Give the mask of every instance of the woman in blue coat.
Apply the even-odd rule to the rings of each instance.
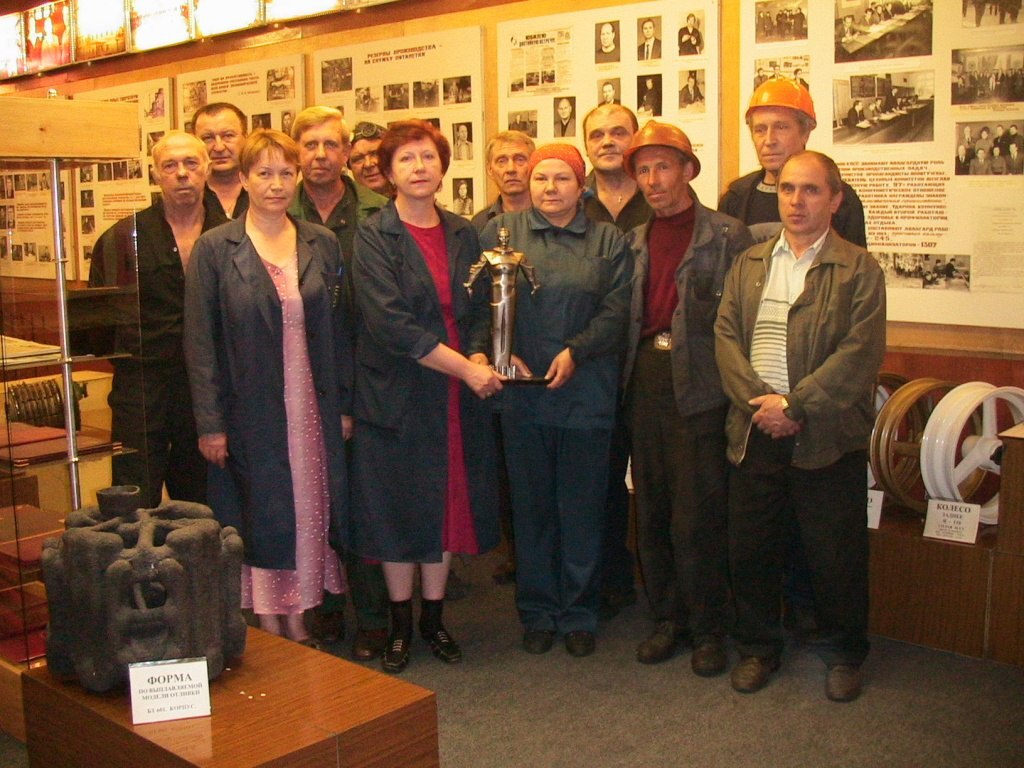
[[[382,561],[391,601],[391,630],[383,661],[384,671],[399,672],[407,665],[412,634],[411,598],[416,570],[420,571],[422,602],[419,631],[437,657],[449,663],[461,660],[461,651],[440,620],[452,553],[478,553],[494,547],[498,542],[495,448],[488,398],[501,389],[501,380],[487,365],[490,313],[486,289],[470,295],[462,285],[481,254],[476,232],[467,221],[436,206],[435,198],[452,154],[446,138],[428,122],[411,120],[392,124],[378,148],[380,166],[397,192],[394,200],[360,226],[354,246],[353,283],[358,311],[352,465],[351,547],[357,554]]]
[[[237,527],[244,541],[243,606],[253,608],[265,630],[300,641],[308,640],[302,613],[320,604],[324,590],[337,593],[344,587],[339,562],[328,541],[338,542],[347,482],[343,440],[351,430],[350,408],[351,350],[343,303],[341,254],[334,234],[322,227],[290,218],[286,213],[298,180],[298,146],[286,135],[276,131],[255,131],[240,152],[240,169],[251,203],[245,216],[209,231],[196,242],[186,272],[185,351],[201,453],[210,464],[208,501],[220,523]]]

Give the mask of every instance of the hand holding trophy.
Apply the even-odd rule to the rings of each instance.
[[[540,288],[534,269],[527,261],[525,254],[513,250],[509,244],[509,230],[503,227],[498,230],[496,247],[481,254],[480,260],[471,267],[464,287],[469,291],[486,267],[492,279],[492,358],[492,368],[507,379],[503,384],[546,384],[549,378],[531,376],[519,370],[512,360],[512,345],[515,321],[517,275],[520,269],[531,286],[531,295]]]

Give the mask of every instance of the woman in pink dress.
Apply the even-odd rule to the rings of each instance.
[[[340,593],[344,586],[341,566],[330,544],[336,542],[347,485],[343,442],[351,433],[349,382],[351,371],[349,337],[344,321],[341,254],[331,231],[287,216],[298,177],[298,146],[284,133],[263,129],[250,135],[240,154],[240,169],[251,204],[245,216],[208,232],[197,241],[187,270],[185,328],[187,361],[201,451],[210,464],[209,502],[220,522],[238,527],[246,547],[242,594],[243,607],[252,608],[264,630],[307,643],[303,612],[320,604],[324,591]]]

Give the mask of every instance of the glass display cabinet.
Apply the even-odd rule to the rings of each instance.
[[[140,137],[136,105],[0,96],[0,123],[6,127],[4,145],[0,150],[0,355],[2,407],[0,411],[0,728],[23,738],[20,693],[20,672],[45,657],[46,597],[39,566],[44,541],[62,534],[66,514],[95,501],[95,491],[110,484],[110,457],[122,448],[111,439],[108,399],[112,359],[132,354],[138,339],[138,291],[134,272],[124,275],[115,286],[88,288],[89,257],[94,236],[133,211],[119,210],[120,194],[106,194],[92,182],[104,167],[116,169],[120,162],[138,162]],[[133,254],[124,254],[124,263],[137,264]]]

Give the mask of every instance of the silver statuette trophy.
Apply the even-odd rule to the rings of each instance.
[[[505,384],[546,384],[550,379],[542,377],[527,377],[522,375],[511,361],[513,336],[515,321],[517,272],[521,269],[531,288],[531,295],[540,288],[534,269],[527,261],[525,254],[513,250],[509,245],[509,230],[503,227],[498,230],[496,247],[481,254],[481,259],[471,267],[464,287],[470,291],[481,273],[487,268],[492,280],[492,329],[492,370],[508,378]]]

